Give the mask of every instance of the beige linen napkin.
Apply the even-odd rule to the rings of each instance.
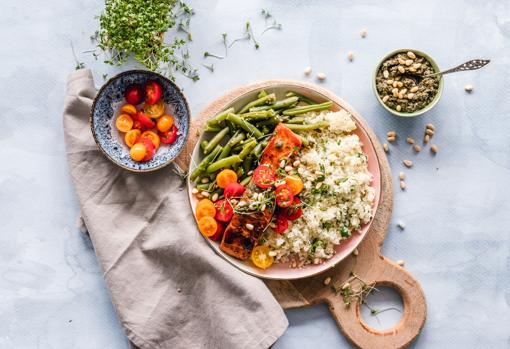
[[[119,318],[129,340],[140,348],[267,348],[283,333],[288,324],[282,309],[262,281],[240,271],[215,254],[197,231],[183,183],[169,168],[146,174],[132,173],[118,167],[105,158],[95,144],[89,126],[89,112],[96,92],[90,70],[80,70],[70,74],[64,112],[64,127],[69,165],[85,223],[87,227]]]

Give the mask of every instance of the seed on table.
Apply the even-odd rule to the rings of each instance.
[[[388,138],[387,136],[387,141],[390,142],[394,142],[396,139],[397,138],[393,136],[389,136]]]
[[[388,137],[396,137],[396,135],[397,135],[395,131],[388,131],[387,134]]]
[[[470,93],[472,92],[474,88],[473,85],[469,84],[466,84],[464,88],[466,92]]]
[[[400,187],[403,191],[404,190],[406,189],[406,185],[405,181],[401,180],[400,183]]]
[[[219,196],[219,195],[218,193],[214,193],[212,196],[211,200],[214,202],[216,202],[218,200]]]
[[[209,178],[202,178],[201,181],[202,184],[206,184],[209,183]]]
[[[367,32],[368,32],[366,28],[363,28],[360,33],[361,37],[364,38],[367,36]]]
[[[397,83],[397,87],[399,87],[399,88],[403,87],[403,83],[399,81]]]
[[[410,90],[410,92],[414,93],[418,91],[418,87],[416,85],[414,88],[413,86]]]
[[[418,145],[416,143],[413,147],[414,151],[417,153],[421,152],[422,148]]]
[[[430,149],[431,149],[432,153],[437,154],[438,150],[438,149],[437,145],[433,144]]]
[[[386,80],[389,76],[389,72],[386,70],[384,70],[383,73],[384,78],[386,78]]]
[[[198,192],[199,192],[197,188],[193,188],[191,192],[193,193],[191,194],[198,194]]]
[[[386,103],[388,101],[389,97],[390,96],[386,95],[382,98],[383,103]]]
[[[408,99],[413,99],[415,95],[414,93],[408,93],[407,96]]]
[[[400,112],[401,111],[401,107],[402,106],[398,105],[397,104],[396,111]]]
[[[398,58],[398,63],[402,65],[406,64],[405,63],[405,60],[401,58]]]
[[[329,285],[331,281],[331,277],[326,277],[328,278],[324,279],[323,283],[325,286]]]
[[[322,72],[321,72],[317,74],[317,79],[321,81],[324,81],[326,78],[326,74]]]
[[[347,56],[349,60],[349,61],[353,61],[354,57],[354,55],[352,51],[349,51],[347,55]]]
[[[360,255],[359,254],[359,252],[357,248],[356,247],[353,251],[353,255],[356,256]]]
[[[177,291],[179,293],[183,292],[182,291],[181,288],[178,288]]]
[[[426,144],[430,141],[430,136],[427,134],[424,135],[423,143]]]
[[[250,230],[250,231],[254,229],[254,225],[249,223],[248,223],[245,225],[246,229]]]
[[[413,143],[414,145],[414,139],[411,137],[407,137],[406,142],[407,140],[407,143],[412,145]]]
[[[400,73],[404,73],[405,72],[405,68],[404,67],[399,65],[398,68],[397,68]]]
[[[399,260],[396,262],[399,266],[403,267],[405,265],[405,261],[403,260]]]
[[[306,75],[310,75],[312,71],[312,70],[311,66],[308,66],[304,68],[304,74]]]
[[[396,221],[398,222],[396,223],[398,227],[402,230],[406,229],[405,228],[405,223],[403,221],[399,220],[400,221]]]
[[[399,179],[401,180],[405,180],[406,175],[405,174],[405,173],[401,171],[400,173],[399,171]]]
[[[425,126],[427,127],[425,128],[430,129],[434,131],[435,130],[435,126],[431,123],[430,123]]]
[[[201,194],[203,197],[209,197],[210,195],[210,193],[206,191],[202,191]]]
[[[411,59],[407,60],[405,62],[406,67],[407,66],[411,66],[413,64],[413,60]]]
[[[431,129],[427,128],[425,131],[425,134],[430,136],[432,137],[434,135],[434,131]]]
[[[385,152],[389,152],[389,147],[387,143],[384,143],[383,146],[383,148]]]
[[[416,55],[413,53],[415,52],[409,51],[408,50],[407,55],[408,57],[412,59],[416,59]]]
[[[403,159],[403,163],[406,167],[411,168],[413,166],[413,162],[410,160],[406,160],[408,159],[404,160]]]

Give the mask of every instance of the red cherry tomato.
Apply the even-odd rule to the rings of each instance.
[[[172,125],[171,129],[168,131],[164,132],[158,131],[158,135],[160,136],[160,141],[165,144],[171,144],[175,142],[177,138],[178,129],[177,128],[175,125]]]
[[[142,112],[138,112],[136,115],[136,118],[145,129],[151,129],[155,127],[156,125],[156,123],[150,118]]]
[[[287,219],[292,221],[298,219],[302,214],[302,207],[300,199],[298,197],[294,197],[294,199],[291,205],[283,210],[282,212],[283,214]]]
[[[219,223],[217,220],[217,229],[215,233],[210,237],[209,238],[214,241],[216,241],[220,240],[223,234],[224,228],[220,221]]]
[[[259,165],[254,171],[253,176],[253,180],[256,185],[260,188],[265,189],[271,187],[276,179],[276,175],[275,171],[266,165]]]
[[[145,103],[149,105],[153,105],[154,104],[160,100],[162,96],[162,89],[161,85],[154,81],[149,81],[145,86]]]
[[[155,154],[156,150],[156,148],[152,141],[148,138],[143,137],[139,139],[137,143],[143,143],[146,148],[147,152],[145,157],[141,160],[144,161],[148,161],[152,159]]]
[[[280,207],[284,208],[289,206],[293,203],[294,195],[291,188],[287,184],[283,184],[276,187],[276,204]]]
[[[280,234],[283,234],[288,228],[289,223],[283,212],[281,212],[277,214],[276,219],[276,227],[272,229],[277,233]]]
[[[143,93],[142,89],[140,85],[135,84],[128,87],[125,92],[124,96],[128,104],[136,105],[141,103],[143,99]]]
[[[225,187],[224,192],[225,199],[226,198],[240,198],[243,194],[245,190],[244,186],[238,183],[230,183]]]
[[[233,209],[229,201],[223,199],[215,202],[214,206],[216,207],[216,213],[215,218],[217,221],[224,222],[230,222],[233,216]]]

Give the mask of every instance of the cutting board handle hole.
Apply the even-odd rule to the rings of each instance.
[[[375,332],[386,332],[395,327],[402,319],[404,313],[404,309],[402,297],[395,288],[385,285],[377,285],[375,290],[374,290],[365,298],[364,303],[360,305],[360,312],[362,324]]]

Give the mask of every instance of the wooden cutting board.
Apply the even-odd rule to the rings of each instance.
[[[352,344],[361,348],[402,348],[408,346],[420,333],[426,318],[426,300],[421,286],[411,274],[394,262],[381,255],[381,249],[390,222],[393,203],[393,194],[391,172],[384,152],[375,134],[360,115],[345,102],[329,91],[319,86],[298,81],[280,80],[270,80],[241,87],[230,91],[215,100],[194,117],[186,147],[175,162],[183,169],[188,169],[191,154],[207,119],[221,111],[236,98],[248,92],[281,84],[312,88],[325,96],[351,113],[368,134],[375,148],[379,162],[381,177],[381,195],[379,205],[371,227],[364,239],[358,247],[358,256],[351,255],[331,269],[321,274],[309,278],[289,281],[273,280],[263,280],[284,309],[304,307],[324,302],[328,304],[331,313],[339,328]],[[388,330],[380,331],[369,327],[361,318],[360,302],[356,299],[348,308],[344,305],[341,296],[335,294],[330,286],[324,286],[324,280],[330,276],[331,284],[340,284],[347,280],[351,271],[369,284],[392,287],[401,295],[403,302],[403,312],[401,321],[394,327]]]

